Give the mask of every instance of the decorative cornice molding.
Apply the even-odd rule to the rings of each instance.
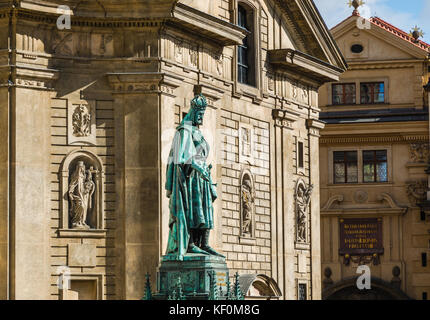
[[[349,137],[341,136],[343,137],[324,136],[320,138],[320,144],[335,144],[354,143],[358,143],[365,142],[363,143],[384,142],[408,142],[415,141],[419,142],[424,141],[429,141],[429,135],[402,135],[400,136],[373,136],[363,137],[359,136],[353,137]]]
[[[275,70],[280,67],[296,72],[298,72],[314,80],[318,80],[321,84],[327,82],[338,81],[340,74],[342,74],[344,70],[329,64],[314,57],[293,49],[276,49],[268,51],[269,57],[269,61],[273,66]]]
[[[146,94],[163,93],[174,96],[173,91],[182,84],[183,78],[178,76],[165,73],[155,72],[131,72],[129,73],[107,73],[106,76],[115,94]]]

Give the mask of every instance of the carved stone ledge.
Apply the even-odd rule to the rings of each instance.
[[[289,129],[293,129],[293,123],[297,120],[299,119],[299,114],[287,109],[275,109],[273,110],[272,111],[272,115],[275,122],[275,126],[278,127]]]
[[[322,130],[325,126],[326,125],[322,122],[314,119],[307,119],[306,122],[307,127],[311,136],[320,137],[320,130]]]
[[[115,94],[154,94],[163,93],[174,96],[174,90],[181,85],[183,78],[165,73],[155,72],[136,72],[122,73],[118,73],[107,73],[106,76]]]
[[[80,230],[82,229],[59,229],[58,232],[58,237],[63,238],[106,238],[107,230],[105,229],[102,230],[96,229]]]
[[[256,244],[256,240],[255,238],[239,237],[239,243],[245,245],[256,245],[257,243]]]
[[[171,23],[177,26],[188,29],[190,31],[205,37],[209,39],[213,39],[217,42],[224,46],[235,45],[241,44],[246,35],[246,31],[236,25],[232,24],[208,14],[195,9],[179,2],[175,7],[172,13],[173,17]]]
[[[53,90],[56,82],[59,78],[59,71],[52,69],[45,69],[29,67],[24,67],[20,66],[16,68],[16,79],[14,85],[17,87],[22,87],[38,89],[47,90]]]

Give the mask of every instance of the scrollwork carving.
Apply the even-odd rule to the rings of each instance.
[[[409,145],[410,157],[412,161],[413,162],[417,163],[424,162],[428,162],[429,158],[429,144],[425,142],[422,142],[418,143],[412,143]]]
[[[420,180],[422,181],[417,181],[411,182],[407,184],[407,194],[409,198],[410,203],[415,206],[420,202],[425,200],[427,195],[428,186],[428,182],[425,180]]]

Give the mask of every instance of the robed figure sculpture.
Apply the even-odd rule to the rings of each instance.
[[[190,110],[176,130],[168,160],[166,175],[166,185],[167,195],[170,199],[169,206],[170,211],[169,224],[169,234],[166,254],[175,255],[181,260],[186,253],[190,253],[223,256],[209,246],[209,240],[210,230],[214,228],[213,203],[217,197],[215,186],[212,182],[210,171],[212,167],[206,163],[210,148],[198,127],[203,124],[203,119],[207,104],[205,97],[201,94],[192,99]]]

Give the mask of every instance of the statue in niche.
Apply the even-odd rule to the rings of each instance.
[[[78,161],[76,168],[72,176],[70,181],[68,193],[71,204],[70,214],[72,226],[73,229],[90,229],[90,226],[86,222],[89,209],[92,209],[92,199],[96,186],[93,180],[92,175],[95,171],[92,166],[87,170],[83,161]]]
[[[73,135],[77,137],[86,137],[90,135],[91,133],[91,115],[86,105],[81,104],[75,109],[72,117]]]
[[[251,237],[252,235],[252,216],[254,199],[252,183],[248,176],[245,176],[242,186],[242,192],[241,196],[242,206],[242,234]]]
[[[313,190],[313,185],[306,187],[305,183],[299,180],[296,190],[295,199],[296,203],[297,225],[297,242],[307,242],[306,230],[308,210],[311,194]]]
[[[209,153],[209,146],[198,127],[203,124],[203,119],[207,104],[206,98],[201,94],[194,97],[192,101],[190,110],[177,128],[169,155],[166,174],[166,183],[165,187],[170,201],[169,234],[166,254],[175,256],[179,260],[183,260],[183,256],[188,253],[197,254],[214,255],[224,257],[209,246],[209,240],[210,230],[214,228],[213,203],[217,197],[216,190],[211,178],[211,165],[205,164]]]

